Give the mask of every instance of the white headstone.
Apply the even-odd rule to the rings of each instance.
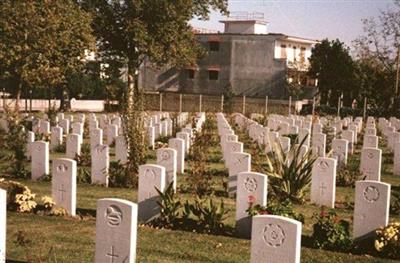
[[[169,148],[159,148],[156,153],[157,157],[157,164],[166,168],[166,183],[167,187],[171,182],[173,182],[173,186],[175,191],[176,191],[177,179],[176,172],[177,174],[177,152],[175,149]]]
[[[6,217],[7,209],[6,211],[7,201],[7,195],[6,191],[0,188],[0,261],[1,263],[5,263],[6,261]]]
[[[148,146],[152,149],[154,150],[155,144],[155,128],[151,126],[150,125],[147,129]]]
[[[44,141],[34,141],[36,142],[31,143],[31,155],[32,153],[31,160],[31,174],[32,180],[36,181],[37,180],[41,177],[49,174],[49,143]]]
[[[177,152],[177,172],[180,173],[184,173],[185,159],[185,142],[183,139],[177,138],[173,138],[169,139],[169,145],[168,143],[169,148],[175,149]]]
[[[27,134],[27,142],[26,155],[28,160],[32,159],[31,158],[31,150],[32,144],[35,140],[35,136],[34,132],[28,131]]]
[[[51,150],[54,150],[57,146],[62,145],[63,141],[63,128],[58,126],[56,126],[51,128],[51,139],[50,146]]]
[[[360,172],[365,176],[366,176],[365,180],[371,180],[380,181],[381,173],[381,166],[382,150],[373,148],[363,148],[361,154]]]
[[[107,126],[107,144],[110,145],[114,142],[115,139],[118,135],[118,126],[114,124],[112,124]]]
[[[76,156],[81,154],[81,142],[80,135],[71,133],[67,135],[66,146],[66,154],[67,158],[74,159],[75,159]]]
[[[63,128],[64,135],[65,134],[69,134],[70,124],[70,123],[69,119],[63,119],[59,121],[59,126]]]
[[[332,141],[332,157],[337,160],[337,165],[340,167],[345,166],[347,165],[348,153],[348,141],[344,139],[335,139],[333,140]]]
[[[134,263],[136,260],[137,225],[137,218],[138,212],[137,205],[129,201],[113,198],[99,199],[97,203],[96,222],[96,234],[95,257],[95,262],[98,263],[122,262],[127,263]]]
[[[56,207],[63,208],[67,211],[69,215],[74,216],[76,215],[76,207],[77,175],[77,164],[75,160],[63,158],[53,160],[52,167],[52,197],[56,205]]]
[[[267,185],[268,177],[264,174],[252,172],[243,172],[238,174],[237,188],[236,205],[236,231],[238,235],[243,237],[250,238],[251,234],[251,218],[246,211],[249,207],[249,200],[255,205],[260,205],[265,206],[267,203]]]
[[[352,131],[346,130],[342,132],[342,139],[344,139],[348,141],[348,152],[349,154],[353,154],[354,150],[354,132]]]
[[[367,135],[365,136],[364,137],[363,144],[363,148],[378,148],[378,137],[373,135]]]
[[[243,153],[235,152],[230,155],[229,164],[229,171],[228,188],[229,194],[232,195],[236,193],[237,187],[237,178],[239,173],[244,172],[250,172],[251,170],[251,155],[247,153]]]
[[[314,133],[312,136],[312,146],[314,151],[317,156],[321,157],[325,157],[326,149],[326,135],[322,133]]]
[[[160,213],[160,208],[157,203],[159,200],[159,195],[156,189],[156,187],[159,191],[164,192],[166,185],[166,180],[165,167],[158,165],[147,164],[139,166],[139,178],[138,195],[139,221],[144,222],[150,220],[156,216]]]
[[[103,130],[101,129],[93,129],[90,134],[90,145],[92,150],[97,146],[103,144]]]
[[[93,150],[91,154],[91,178],[92,184],[99,184],[103,185],[108,186],[108,182],[109,156],[109,147],[106,145],[97,145]]]
[[[176,134],[176,138],[179,138],[184,140],[185,144],[186,153],[188,153],[190,148],[190,134],[185,132],[177,132]]]
[[[354,215],[353,238],[357,239],[366,237],[376,230],[378,228],[388,225],[390,200],[390,192],[391,186],[388,184],[375,181],[357,181],[356,184],[354,210]]]
[[[258,215],[253,217],[251,241],[251,255],[250,262],[253,263],[265,262],[272,263],[300,263],[301,243],[301,238],[302,226],[301,222],[286,217],[271,215]]]
[[[119,136],[117,136],[115,140],[115,156],[116,160],[120,162],[122,164],[126,164],[128,160],[128,150],[125,139],[125,136],[121,135]]]
[[[393,174],[396,175],[400,175],[400,143],[396,143],[394,146],[394,161]]]
[[[312,173],[311,194],[311,202],[319,205],[328,207],[333,208],[335,204],[336,182],[336,160],[332,158],[319,157],[313,165]]]

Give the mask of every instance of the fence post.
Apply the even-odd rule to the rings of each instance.
[[[247,96],[243,95],[242,110],[242,114],[245,115],[246,109],[246,97]]]
[[[30,106],[29,104],[30,109],[30,113],[32,113],[32,89],[30,89],[29,92]]]
[[[199,99],[199,112],[202,112],[202,94],[200,94]]]
[[[366,118],[367,104],[367,97],[365,97],[364,99],[364,103],[363,116],[364,121]]]
[[[315,95],[313,98],[312,111],[312,115],[314,118],[315,110],[315,104],[316,100],[315,99]]]
[[[292,98],[290,95],[289,100],[289,105],[288,116],[290,116],[291,112],[291,110]]]
[[[180,94],[179,99],[179,111],[181,114],[182,110],[182,94]]]
[[[221,112],[225,111],[224,110],[224,96],[222,93],[221,98]]]
[[[340,112],[341,102],[341,98],[339,95],[338,99],[338,103],[337,116],[340,116]]]
[[[162,102],[163,97],[162,99],[162,93],[160,92],[159,94],[160,98],[159,96],[160,102],[160,107],[159,111],[162,112],[162,106],[163,100]]]
[[[268,98],[269,100],[268,96],[266,96],[265,101],[265,115],[267,115],[268,111]]]

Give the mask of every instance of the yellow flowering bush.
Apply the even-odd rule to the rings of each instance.
[[[36,208],[37,204],[35,200],[36,195],[32,193],[30,189],[24,185],[18,182],[13,181],[4,179],[5,178],[0,178],[0,188],[7,190],[7,208],[12,211],[25,212],[32,212],[33,209]]]
[[[41,200],[43,203],[45,209],[47,210],[51,210],[55,204],[55,203],[51,197],[47,196],[43,196],[41,199]]]
[[[400,222],[396,222],[391,224],[390,224],[386,227],[376,230],[376,234],[375,245],[376,250],[386,256],[393,258],[400,259]]]

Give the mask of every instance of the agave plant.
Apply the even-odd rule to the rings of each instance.
[[[317,158],[312,152],[311,149],[304,150],[303,146],[307,138],[306,136],[299,145],[294,145],[286,154],[279,142],[273,144],[273,152],[271,155],[267,155],[267,169],[266,174],[271,177],[271,186],[277,198],[282,201],[289,198],[292,202],[303,203],[304,199],[305,191],[311,183],[312,169],[314,163]]]
[[[167,228],[171,228],[175,227],[178,223],[180,216],[180,211],[182,207],[182,203],[175,195],[172,181],[167,187],[164,192],[156,188],[158,194],[160,199],[157,203],[160,208],[161,212],[159,218],[156,219],[154,223],[159,226]]]

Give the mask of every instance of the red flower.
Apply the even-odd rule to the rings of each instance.
[[[268,211],[264,210],[262,210],[258,213],[261,215],[267,215],[268,213]]]
[[[256,199],[253,195],[249,195],[251,196],[248,196],[248,203],[253,204],[256,200]]]
[[[323,209],[322,209],[320,213],[320,217],[326,217],[327,215],[326,211]]]

